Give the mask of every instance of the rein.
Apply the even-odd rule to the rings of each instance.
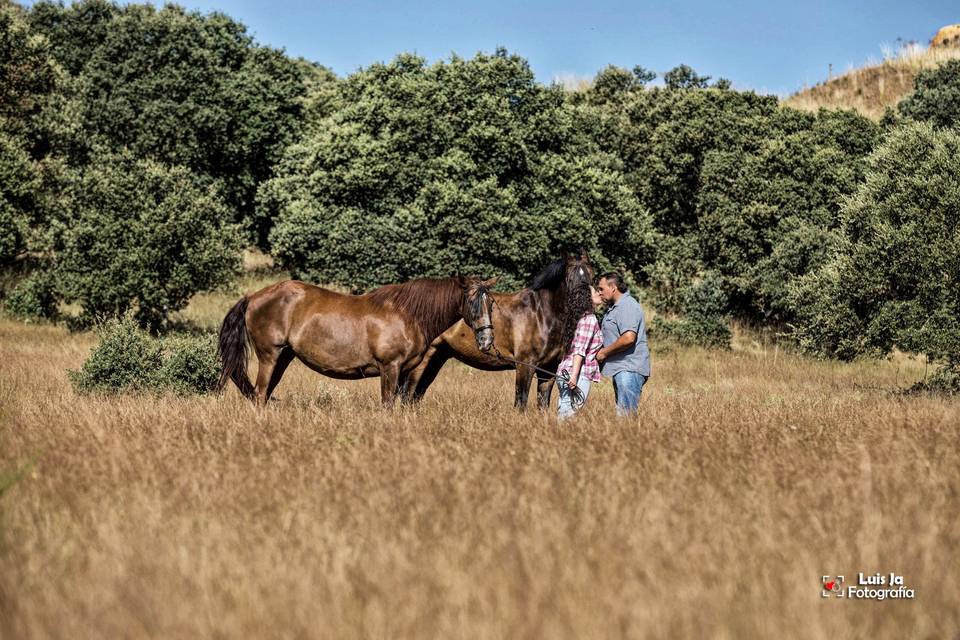
[[[572,406],[577,409],[581,408],[585,402],[585,398],[582,391],[577,386],[569,387],[570,377],[569,371],[565,370],[558,372],[551,372],[533,364],[511,358],[504,356],[494,344],[493,350],[497,359],[528,367],[545,374],[550,377],[555,378],[558,388],[563,389],[562,382],[566,387],[569,394],[570,392]]]

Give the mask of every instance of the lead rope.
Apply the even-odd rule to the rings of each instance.
[[[580,388],[576,386],[572,388],[569,387],[570,377],[569,371],[565,370],[558,373],[548,371],[531,363],[529,363],[504,356],[494,344],[493,350],[498,360],[506,361],[529,367],[548,376],[555,378],[557,386],[562,390],[565,387],[571,398],[571,405],[577,410],[581,408],[585,402],[585,398]]]

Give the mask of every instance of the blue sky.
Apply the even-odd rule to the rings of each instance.
[[[661,73],[683,62],[703,74],[731,79],[736,87],[785,95],[826,78],[831,62],[836,73],[881,57],[883,45],[895,47],[897,38],[927,43],[940,26],[960,22],[960,1],[916,0],[769,2],[754,0],[690,0],[666,3],[601,0],[590,2],[527,2],[492,0],[481,2],[410,2],[396,3],[283,0],[182,0],[179,4],[205,12],[219,10],[243,22],[258,41],[324,64],[341,76],[374,62],[389,60],[402,51],[413,51],[432,61],[448,57],[453,52],[468,58],[478,51],[493,51],[499,44],[528,59],[539,80],[547,82],[560,75],[591,77],[608,63],[630,68],[636,63]]]

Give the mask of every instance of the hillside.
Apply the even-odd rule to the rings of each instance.
[[[893,107],[912,90],[914,79],[920,71],[936,67],[948,60],[960,58],[960,44],[956,37],[944,38],[940,34],[956,28],[955,26],[942,28],[929,48],[918,45],[906,46],[896,53],[886,56],[883,61],[852,70],[799,92],[784,100],[785,105],[807,110],[815,110],[821,107],[832,108],[852,108],[869,117],[877,119],[882,116],[887,107]]]

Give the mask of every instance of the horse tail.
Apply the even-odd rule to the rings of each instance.
[[[249,301],[245,295],[233,307],[224,318],[219,335],[218,352],[222,369],[217,387],[218,391],[222,391],[228,379],[232,380],[244,396],[249,399],[254,399],[255,391],[247,375],[247,350],[248,334],[245,322],[245,316]]]

